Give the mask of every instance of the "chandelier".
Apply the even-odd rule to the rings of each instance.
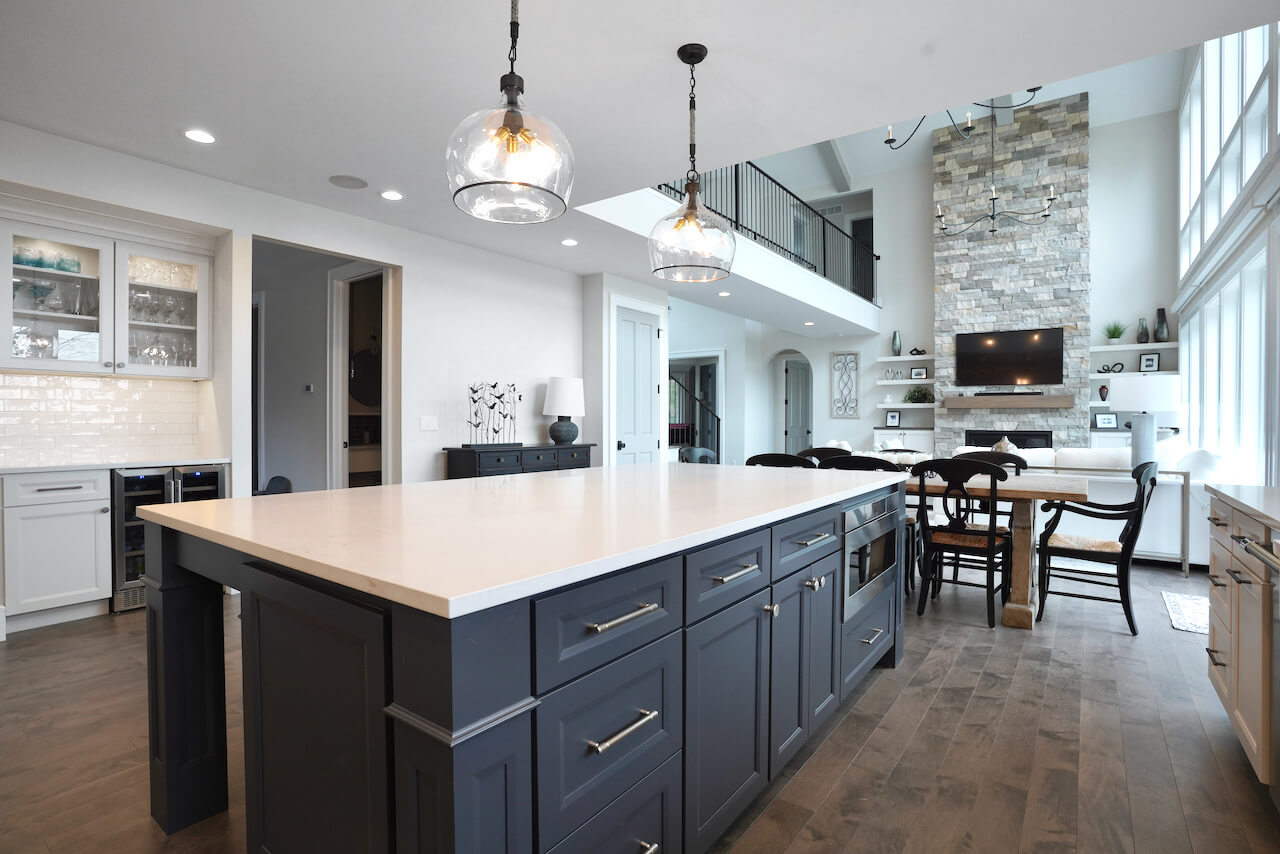
[[[1025,100],[1017,104],[1001,105],[995,104],[994,99],[989,103],[973,102],[973,105],[993,111],[1000,109],[1015,110],[1029,104],[1035,99],[1036,95],[1043,87],[1035,86],[1025,90],[1030,96]],[[906,139],[900,142],[894,137],[892,124],[887,126],[887,133],[884,142],[892,150],[899,150],[909,143],[926,119],[927,115],[921,118]],[[974,128],[971,111],[966,113],[966,123],[962,129],[956,122],[949,108],[946,112],[952,126],[963,139],[969,139]]]
[[[1037,210],[1024,212],[997,209],[1001,197],[996,193],[994,169],[994,158],[996,127],[996,116],[993,109],[990,118],[990,154],[989,165],[990,195],[988,201],[990,209],[959,227],[948,224],[946,220],[940,204],[937,205],[935,218],[939,226],[938,236],[962,234],[980,223],[988,223],[988,233],[995,233],[998,229],[998,222],[1001,218],[1026,225],[1042,225],[1049,217],[1056,198],[1054,185],[1051,184],[1043,207]]]

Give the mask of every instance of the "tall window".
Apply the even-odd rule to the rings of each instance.
[[[1266,156],[1273,142],[1273,127],[1280,129],[1280,116],[1271,119],[1270,89],[1277,74],[1273,41],[1280,37],[1280,26],[1267,25],[1204,42],[1183,98],[1179,115],[1180,133],[1180,235],[1179,248],[1180,274],[1186,272],[1222,222],[1231,215],[1233,205]]]
[[[1188,440],[1192,447],[1202,447],[1221,456],[1219,475],[1236,483],[1260,483],[1265,482],[1264,373],[1264,328],[1266,309],[1266,252],[1263,248],[1244,265],[1218,283],[1212,296],[1182,318],[1180,329],[1180,365],[1187,416]]]

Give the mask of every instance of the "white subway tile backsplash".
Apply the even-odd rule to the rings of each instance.
[[[199,391],[195,382],[169,380],[107,378],[30,374],[0,374],[0,467],[108,463],[199,456]]]

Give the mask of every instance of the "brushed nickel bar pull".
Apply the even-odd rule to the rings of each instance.
[[[719,584],[726,584],[745,576],[760,569],[759,563],[751,563],[749,564],[742,564],[742,569],[726,576],[713,576],[712,580]]]
[[[861,639],[862,643],[870,645],[885,631],[881,628],[876,628],[870,638],[865,638]]]
[[[1230,568],[1224,568],[1224,571],[1237,583],[1243,585],[1249,585],[1253,583],[1252,581],[1241,576],[1241,575]]]
[[[640,854],[658,854],[661,846],[657,843],[646,843],[640,840],[641,850]]]
[[[641,603],[637,609],[621,616],[603,623],[587,623],[587,630],[597,633],[602,633],[649,614],[656,612],[661,606],[656,603]]]
[[[1218,651],[1206,646],[1205,650],[1213,666],[1218,667],[1227,667],[1227,664],[1218,660],[1217,655]]]
[[[795,544],[804,547],[808,547],[833,537],[832,533],[826,532],[822,532],[807,540],[798,540],[794,541]]]
[[[80,485],[51,487],[38,487],[35,491],[40,493],[47,492],[74,491],[83,489],[85,485],[81,484]]]
[[[641,717],[636,720],[602,742],[588,741],[588,745],[594,753],[599,754],[603,753],[648,723],[658,718],[660,712],[656,710],[651,711],[640,709]]]
[[[1219,527],[1227,527],[1228,523],[1227,521],[1214,516],[1206,517],[1212,526]]]
[[[1252,540],[1242,537],[1241,544],[1248,553],[1261,561],[1272,571],[1280,573],[1280,559],[1268,549]]]

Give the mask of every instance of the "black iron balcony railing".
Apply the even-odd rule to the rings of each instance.
[[[709,208],[729,220],[737,232],[866,300],[876,303],[876,254],[750,161],[700,173],[702,201]],[[658,185],[657,189],[679,201],[684,199],[684,179]]]

